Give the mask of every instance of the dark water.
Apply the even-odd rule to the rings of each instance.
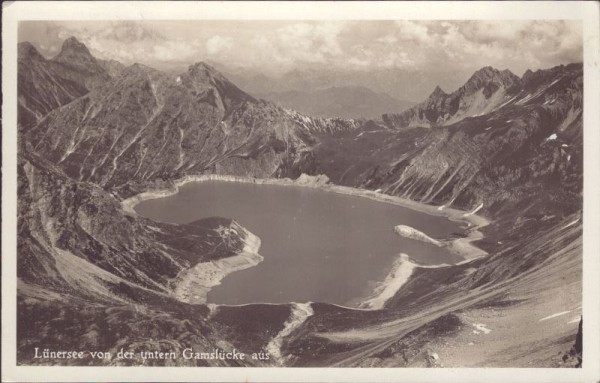
[[[321,190],[292,186],[260,185],[219,181],[210,181],[185,184],[177,195],[143,202],[134,208],[140,215],[164,222],[187,223],[204,217],[217,216],[232,218],[262,239],[260,253],[265,260],[256,267],[232,273],[208,294],[209,303],[226,304],[304,302],[309,301],[351,305],[371,292],[378,281],[382,281],[390,271],[394,259],[402,252],[423,263],[436,264],[460,261],[459,257],[435,246],[397,236],[393,231],[394,226],[400,224],[409,225],[435,238],[445,237],[452,233],[461,231],[458,224],[441,217],[431,216],[405,208],[364,198],[338,194]]]

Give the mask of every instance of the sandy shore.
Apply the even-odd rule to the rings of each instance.
[[[253,234],[241,226],[236,224],[236,228],[244,237],[244,247],[241,252],[233,256],[209,262],[202,262],[189,269],[182,271],[176,278],[174,282],[173,295],[180,301],[193,304],[202,304],[206,303],[208,293],[214,287],[220,284],[222,279],[229,274],[255,266],[264,259],[258,252],[261,242],[259,237]]]
[[[471,243],[484,237],[479,229],[489,224],[489,220],[475,214],[484,204],[479,205],[472,211],[468,212],[451,208],[428,205],[403,198],[384,194],[374,191],[331,184],[325,175],[309,176],[304,174],[295,180],[290,179],[260,178],[211,174],[203,175],[187,176],[173,182],[173,186],[167,189],[146,191],[122,201],[122,209],[129,214],[136,215],[135,206],[142,201],[170,196],[178,193],[180,187],[191,182],[219,181],[315,188],[336,193],[365,198],[408,208],[431,215],[444,217],[456,222],[465,222],[468,226],[466,237],[450,240],[444,239],[432,240],[442,244],[464,259],[457,264],[463,264],[488,254]],[[255,243],[236,256],[221,260],[207,263],[201,263],[190,269],[185,271],[179,276],[175,293],[178,299],[191,303],[205,303],[208,291],[215,286],[229,273],[251,267],[261,262],[263,258],[258,253],[260,239],[246,230],[248,237]],[[385,304],[408,280],[415,267],[445,267],[451,265],[424,266],[413,262],[407,254],[401,254],[386,278],[375,290],[372,295],[361,302],[359,308],[376,310],[383,308]],[[412,228],[406,227],[396,233],[401,235],[405,234],[414,237]],[[417,237],[430,238],[424,233],[419,232]]]
[[[360,303],[359,308],[363,309],[376,310],[383,309],[387,301],[394,296],[399,289],[408,281],[414,270],[418,265],[411,261],[411,260],[407,254],[402,253],[394,262],[392,269],[385,279],[373,292],[373,294],[365,299]]]

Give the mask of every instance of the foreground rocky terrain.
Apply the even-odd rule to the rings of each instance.
[[[438,88],[426,101],[400,114],[388,114],[376,121],[312,118],[246,94],[208,64],[197,63],[179,75],[167,74],[139,64],[126,67],[98,60],[77,40],[70,38],[56,58],[44,59],[29,42],[19,45],[18,361],[23,364],[48,364],[32,357],[34,347],[152,350],[180,352],[186,348],[247,352],[270,351],[270,360],[84,360],[84,364],[364,366],[526,366],[547,367],[570,366],[581,308],[582,226],[582,67],[579,63],[525,74],[522,79],[507,71],[483,68],[454,93],[446,94]],[[230,218],[210,218],[184,225],[163,224],[130,214],[122,208],[121,201],[143,191],[167,188],[183,176],[207,174],[297,178],[302,174],[326,174],[333,183],[374,190],[432,205],[475,211],[491,220],[478,244],[489,256],[458,265],[438,268],[419,268],[381,310],[353,310],[324,303],[217,307],[188,303],[175,293],[179,275],[201,263],[230,258],[246,250],[251,234]]]

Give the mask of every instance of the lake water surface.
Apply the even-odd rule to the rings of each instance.
[[[208,303],[226,304],[306,302],[324,302],[345,305],[353,305],[370,294],[379,282],[385,279],[399,253],[406,253],[419,262],[430,264],[453,263],[462,259],[442,248],[398,236],[393,232],[393,226],[401,224],[411,226],[435,238],[447,237],[455,232],[463,232],[459,224],[442,217],[432,216],[406,208],[361,197],[345,195],[307,187],[213,181],[189,183],[181,187],[178,194],[163,198],[144,201],[135,207],[137,214],[160,221],[174,223],[187,223],[203,218],[214,216],[232,218],[261,238],[262,242],[259,252],[264,258],[263,262],[254,267],[228,275],[208,296]]]

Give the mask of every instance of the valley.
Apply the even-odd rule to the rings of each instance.
[[[200,61],[178,75],[137,64],[126,66],[97,59],[75,37],[65,40],[60,54],[51,59],[44,58],[31,43],[19,43],[18,264],[18,363],[22,365],[51,364],[33,358],[32,348],[92,346],[109,352],[124,347],[139,351],[180,352],[186,348],[246,352],[269,351],[272,360],[86,360],[93,365],[420,367],[564,367],[576,364],[576,357],[568,353],[574,342],[581,312],[583,151],[583,66],[578,63],[526,72],[522,77],[485,66],[454,92],[446,93],[437,87],[425,101],[402,111],[397,109],[372,119],[309,116],[247,94],[212,66]],[[242,290],[267,256],[260,249],[269,246],[262,231],[225,208],[227,204],[203,195],[205,215],[180,206],[182,219],[167,219],[140,211],[148,203],[167,203],[191,185],[188,181],[214,182],[221,177],[275,185],[236,184],[230,197],[241,201],[259,188],[315,189],[301,192],[332,194],[325,205],[332,207],[339,198],[360,200],[366,206],[359,216],[401,208],[383,202],[401,202],[425,213],[471,222],[457,233],[454,223],[435,230],[434,223],[408,224],[436,240],[452,239],[463,252],[470,242],[487,256],[455,257],[440,267],[423,267],[433,259],[398,258],[410,271],[396,289],[387,291],[384,303],[358,308],[344,307],[349,298],[305,301],[306,297],[267,302],[216,300],[208,304],[190,292],[212,286],[212,279],[196,276],[220,274],[225,263],[244,268],[223,279],[236,278]],[[418,249],[442,248],[394,234],[393,227],[404,224],[394,215],[386,222],[392,242],[406,240]],[[383,281],[393,267],[394,258],[386,266],[363,278]],[[164,205],[159,209],[174,215],[176,207]],[[316,214],[324,208],[319,203],[306,211]],[[74,366],[75,360],[53,361]],[[298,280],[294,290],[310,281]],[[328,232],[321,239],[340,237]],[[261,206],[255,198],[249,207]],[[296,213],[281,208],[288,217]]]

